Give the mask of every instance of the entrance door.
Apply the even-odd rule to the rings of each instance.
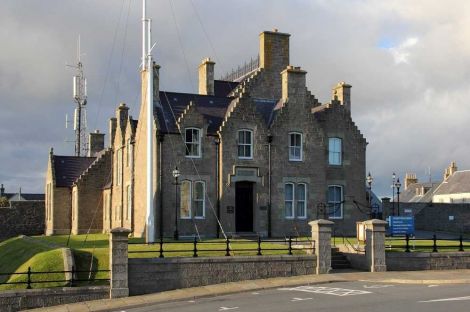
[[[253,182],[236,182],[235,214],[236,220],[235,226],[236,228],[236,232],[253,232]]]

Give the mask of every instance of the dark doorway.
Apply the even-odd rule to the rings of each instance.
[[[237,182],[236,185],[235,211],[236,223],[235,221],[236,232],[253,232],[253,182]]]

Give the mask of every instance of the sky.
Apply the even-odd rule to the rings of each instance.
[[[391,196],[391,178],[393,171],[403,180],[406,172],[416,173],[420,180],[439,180],[450,161],[456,161],[459,170],[470,169],[469,121],[470,71],[470,2],[465,0],[387,0],[288,0],[148,0],[148,14],[152,19],[153,38],[156,44],[152,54],[161,66],[161,89],[168,91],[197,92],[197,66],[202,59],[209,56],[216,61],[216,78],[258,54],[258,33],[276,28],[290,34],[291,64],[307,70],[307,87],[323,103],[330,101],[332,87],[340,80],[352,85],[352,118],[367,139],[367,170],[374,178],[372,189],[380,196]],[[21,186],[23,192],[43,192],[49,149],[53,146],[55,154],[72,155],[74,134],[71,125],[65,129],[65,115],[72,116],[75,105],[72,98],[72,78],[77,57],[77,38],[81,38],[81,58],[88,81],[87,130],[99,129],[107,133],[107,123],[120,101],[130,105],[130,114],[137,118],[140,86],[139,70],[141,51],[141,1],[135,0],[1,0],[0,5],[0,180],[8,192],[16,192]]]

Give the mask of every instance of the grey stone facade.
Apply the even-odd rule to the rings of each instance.
[[[367,218],[356,205],[367,205],[364,181],[366,141],[351,118],[351,86],[343,82],[333,87],[331,103],[321,104],[306,87],[306,71],[290,65],[289,35],[276,30],[260,33],[259,67],[232,81],[214,80],[214,62],[205,58],[199,68],[199,94],[192,94],[160,91],[159,83],[165,76],[164,67],[160,76],[158,65],[154,65],[154,94],[153,181],[155,226],[156,236],[172,237],[176,229],[175,219],[180,236],[220,237],[224,234],[245,234],[277,237],[310,235],[309,220],[328,217],[328,210],[335,212],[333,232],[346,235],[354,233],[356,222]],[[114,227],[130,228],[133,236],[144,237],[147,230],[146,181],[147,177],[147,102],[141,103],[138,123],[128,115],[128,106],[121,104],[116,111],[116,117],[110,119],[109,149],[111,165],[98,173],[109,178],[95,177],[106,184],[100,198],[93,196],[93,202],[100,202],[103,208],[93,208],[102,219],[102,230],[107,232]],[[330,165],[330,137],[337,140],[338,163]],[[187,129],[196,129],[197,145],[191,145],[186,134]],[[142,70],[142,99],[146,98],[147,72]],[[327,197],[330,185],[337,188],[335,203]],[[177,166],[181,174],[177,186],[171,173]],[[48,233],[57,233],[52,224],[55,220],[49,220]],[[70,217],[71,205],[67,203],[62,211]],[[90,214],[91,208],[82,206],[83,212],[74,212],[83,215]],[[203,183],[203,198],[198,202],[196,197]],[[290,159],[290,153],[296,153],[296,159]],[[184,186],[189,196],[182,196]],[[240,158],[239,149],[247,154]],[[189,153],[190,145],[197,149]],[[183,216],[187,205],[188,217]],[[80,199],[89,195],[79,193]],[[88,179],[87,184],[95,183]],[[61,217],[65,225],[67,220]]]

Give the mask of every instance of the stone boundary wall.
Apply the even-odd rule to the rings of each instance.
[[[457,233],[464,232],[470,232],[470,204],[462,203],[456,203],[452,204],[448,203],[400,203],[400,216],[406,215],[405,210],[410,211],[415,217],[415,226],[417,230],[453,232]],[[384,218],[390,214],[392,210],[392,203],[387,202],[383,202]],[[395,203],[395,209],[397,209],[397,203]]]
[[[45,226],[45,201],[12,201],[9,207],[4,207],[0,208],[0,241],[20,235],[39,235],[44,234]]]
[[[5,312],[10,312],[28,309],[37,308],[85,301],[103,299],[109,299],[109,286],[96,286],[93,287],[56,288],[23,290],[12,290],[0,292],[0,311]]]
[[[390,271],[404,271],[427,270],[442,270],[465,269],[470,269],[470,252],[439,252],[435,253],[423,252],[413,252],[409,253],[403,252],[387,252],[386,257],[387,269]]]
[[[315,274],[316,268],[316,256],[312,255],[302,256],[283,256],[223,257],[201,258],[178,258],[160,259],[156,258],[140,259],[129,258],[129,295],[138,295],[176,289],[239,281],[277,277],[284,277],[311,274]]]

